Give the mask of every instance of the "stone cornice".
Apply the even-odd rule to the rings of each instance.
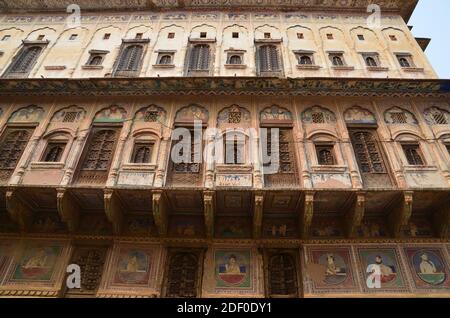
[[[212,96],[217,95],[228,95],[235,96],[239,95],[278,96],[344,96],[367,97],[450,97],[450,80],[382,79],[356,78],[269,78],[247,77],[173,77],[171,78],[108,78],[64,79],[0,79],[0,96],[135,96],[200,95]]]
[[[106,0],[79,0],[75,2],[80,6],[81,10],[88,11],[100,11],[111,10],[118,11],[141,10],[177,10],[181,9],[194,10],[252,10],[257,11],[271,9],[287,11],[292,10],[327,10],[366,12],[367,6],[374,2],[371,0],[332,0],[328,1],[316,0],[202,0],[118,0],[114,1]],[[66,12],[66,8],[75,1],[69,0],[0,0],[0,12]],[[387,12],[394,12],[398,13],[407,21],[411,15],[418,1],[419,0],[378,0],[376,3],[381,6],[382,11]]]

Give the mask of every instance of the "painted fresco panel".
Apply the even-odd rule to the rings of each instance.
[[[358,261],[360,277],[364,292],[371,293],[393,293],[404,292],[408,290],[406,279],[403,271],[399,254],[397,248],[388,246],[382,247],[366,246],[368,247],[357,247]],[[377,272],[380,276],[380,286],[377,286]]]
[[[339,247],[333,246],[305,246],[306,256],[306,273],[311,283],[311,289],[312,293],[352,293],[359,291],[354,263],[352,257],[351,246],[345,246]]]
[[[447,262],[445,259],[445,251],[438,247],[418,246],[408,246],[403,248],[404,253],[408,263],[408,267],[412,277],[413,283],[415,288],[428,291],[443,290],[450,290],[449,267]]]
[[[163,258],[161,248],[157,245],[152,245],[119,243],[115,245],[111,254],[104,288],[98,293],[103,294],[137,294],[146,295],[155,294],[158,285],[158,272],[160,269],[160,262]]]
[[[17,256],[9,268],[4,284],[11,288],[16,288],[20,286],[20,289],[25,289],[29,290],[41,287],[47,287],[60,288],[58,283],[63,277],[63,267],[68,255],[67,242],[61,241],[27,241],[21,246],[17,248]]]
[[[259,276],[261,272],[259,266],[261,259],[255,248],[242,246],[238,247],[225,246],[213,248],[209,250],[206,258],[203,288],[205,297],[227,296],[231,297],[252,296],[262,295],[262,277]]]

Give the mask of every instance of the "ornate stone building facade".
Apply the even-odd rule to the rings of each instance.
[[[367,26],[369,1],[253,1],[80,1],[80,19],[65,12],[71,1],[5,1],[1,2],[0,25],[0,295],[8,297],[208,297],[427,296],[450,297],[449,189],[450,183],[450,81],[438,79],[423,51],[429,41],[413,37],[406,23],[418,1],[410,0],[379,1],[382,13],[379,26]],[[175,163],[170,155],[179,143],[171,137],[177,127],[192,131],[197,124],[203,132],[200,153],[204,154],[202,162]],[[279,128],[279,169],[270,175],[262,158],[261,133],[264,128]],[[224,129],[233,129],[241,138],[231,146],[237,154],[232,162],[205,160],[215,155],[210,146]],[[81,289],[67,289],[66,270],[70,263],[81,267]]]

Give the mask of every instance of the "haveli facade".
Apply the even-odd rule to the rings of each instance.
[[[9,297],[369,297],[450,297],[449,201],[450,171],[450,80],[439,80],[423,52],[429,40],[414,38],[406,23],[417,2],[409,0],[379,1],[382,12],[380,27],[367,27],[369,1],[129,1],[80,1],[80,25],[70,25],[66,11],[71,1],[2,1],[0,18],[0,296]],[[169,155],[178,142],[171,139],[174,128],[192,130],[196,121],[205,131],[201,147],[206,159],[214,155],[210,147],[216,136],[206,134],[207,129],[233,129],[243,137],[231,147],[241,156],[232,162],[174,163]],[[249,129],[258,132],[264,128],[280,129],[280,163],[276,174],[266,174],[258,135],[248,133]],[[66,288],[66,268],[71,263],[81,266],[81,289]]]

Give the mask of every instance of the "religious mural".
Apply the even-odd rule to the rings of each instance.
[[[356,278],[353,267],[351,248],[347,246],[341,247],[330,246],[328,247],[312,246],[306,248],[307,261],[306,268],[308,274],[313,284],[313,292],[318,292],[318,293],[327,291],[336,292],[355,292],[358,288]]]
[[[406,289],[406,284],[404,279],[404,275],[400,266],[400,259],[397,250],[394,248],[387,248],[367,247],[369,248],[358,247],[359,264],[363,288],[367,292],[380,292],[395,291],[400,292]]]
[[[260,119],[262,122],[267,121],[292,121],[293,119],[291,112],[287,110],[276,105],[273,105],[273,106],[265,108],[260,114]]]
[[[15,263],[12,274],[8,282],[27,282],[31,281],[38,282],[49,282],[52,280],[55,273],[55,269],[63,250],[63,246],[53,243],[49,245],[43,244],[36,244],[29,243],[25,247]]]
[[[10,117],[8,121],[10,123],[38,123],[42,119],[44,114],[44,110],[40,107],[34,105],[30,105],[32,106],[25,107],[18,110],[13,113]]]
[[[373,113],[366,109],[359,106],[353,106],[345,111],[344,114],[344,118],[347,123],[358,124],[376,124],[377,122],[375,117]]]
[[[273,217],[269,218],[264,218],[263,223],[263,237],[268,238],[294,238],[298,237],[298,220],[294,218],[286,218]]]
[[[408,262],[410,271],[412,275],[415,287],[419,289],[450,289],[449,268],[445,261],[444,255],[442,249],[430,247],[405,247],[404,249]]]
[[[250,261],[251,263],[251,254],[250,250],[241,250],[238,249],[234,250],[216,250],[214,255],[215,265],[215,276],[216,288],[249,289],[252,287],[251,272]]]
[[[204,108],[200,106],[196,105],[192,105],[181,108],[176,114],[175,121],[176,122],[187,122],[191,123],[195,121],[201,121],[204,123],[208,122],[209,116],[208,111]]]
[[[252,226],[250,218],[246,217],[218,217],[216,223],[216,231],[217,237],[224,238],[251,238],[252,234],[251,235],[251,230]]]
[[[99,111],[96,115],[94,119],[94,122],[103,122],[108,123],[123,122],[127,117],[127,113],[125,109],[116,105],[114,105],[107,108],[105,108]]]
[[[115,275],[112,283],[116,285],[147,285],[150,274],[152,256],[151,251],[145,251],[136,249],[128,248],[122,248],[119,253]]]

